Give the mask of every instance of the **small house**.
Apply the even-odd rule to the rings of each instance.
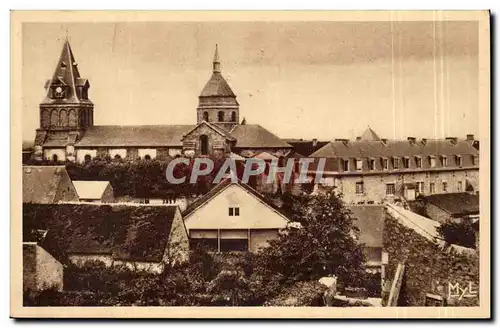
[[[286,228],[289,223],[287,218],[257,191],[248,185],[241,182],[232,182],[228,179],[223,181],[188,207],[183,213],[184,221],[190,238],[191,248],[201,244],[209,250],[217,252],[248,251],[255,252],[267,245],[269,240],[277,237],[280,230]]]
[[[80,201],[88,202],[111,203],[115,201],[113,189],[109,181],[72,181],[78,194]]]

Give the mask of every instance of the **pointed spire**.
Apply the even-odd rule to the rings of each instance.
[[[77,87],[82,87],[88,90],[88,80],[81,78],[78,67],[71,48],[68,35],[66,35],[60,56],[58,62],[51,80],[46,81],[46,85],[47,93],[44,102],[52,102],[54,101],[51,89],[57,86],[61,87],[64,91],[62,99],[67,102],[72,103],[80,103],[83,97],[77,89]],[[88,99],[84,99],[84,101],[88,101]]]
[[[219,73],[221,72],[220,67],[220,62],[218,48],[218,44],[216,44],[216,45],[213,62],[213,72],[215,73]]]

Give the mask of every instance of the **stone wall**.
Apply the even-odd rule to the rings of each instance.
[[[449,306],[479,306],[479,258],[477,253],[470,255],[465,253],[461,254],[454,250],[444,250],[437,244],[401,224],[387,213],[385,221],[383,234],[384,244],[384,250],[389,254],[389,263],[387,267],[386,276],[389,280],[393,279],[398,263],[405,263],[405,273],[399,296],[398,306],[424,306],[427,293],[442,296]],[[386,295],[384,301],[388,300]]]

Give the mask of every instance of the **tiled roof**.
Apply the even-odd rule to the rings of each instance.
[[[141,125],[139,126],[92,126],[87,129],[81,140],[76,143],[76,147],[111,146],[112,147],[129,146],[143,147],[154,146],[179,147],[183,146],[181,140],[184,134],[193,129],[196,125]]]
[[[260,125],[256,124],[247,124],[243,125],[237,125],[229,134],[237,140],[235,147],[240,148],[291,148],[292,146],[287,143]]]
[[[109,181],[77,181],[73,180],[73,183],[80,199],[91,199],[98,200],[102,198],[104,192],[110,183]]]
[[[201,93],[199,97],[236,97],[228,84],[220,72],[213,72],[212,76],[206,84]]]
[[[357,226],[360,231],[360,242],[365,244],[368,247],[375,247],[379,248],[383,247],[383,231],[385,216],[385,207],[382,205],[357,205],[353,206],[348,206],[348,208],[352,213],[352,217],[357,218],[354,222],[355,226]]]
[[[110,254],[116,259],[157,262],[161,261],[168,243],[173,221],[177,210],[177,206],[140,206],[73,204],[64,204],[42,205],[24,204],[23,209],[23,223],[24,227],[48,230],[47,235],[41,243],[44,248],[62,262],[65,254]],[[28,242],[26,234],[23,239]]]
[[[54,73],[52,79],[46,82],[47,93],[45,98],[42,102],[42,104],[64,103],[70,104],[87,103],[92,104],[88,99],[79,99],[76,90],[76,86],[83,86],[89,82],[85,79],[81,78],[76,61],[73,54],[68,40],[65,40],[61,54]],[[67,86],[65,93],[65,97],[62,99],[54,99],[50,97],[50,91],[48,87],[55,83],[61,85]]]
[[[448,213],[453,215],[479,214],[479,196],[469,193],[462,193],[448,193],[431,195],[421,197],[426,201],[442,209]]]
[[[23,203],[39,203],[46,204],[54,202],[60,183],[63,178],[70,180],[69,176],[64,166],[23,166]]]

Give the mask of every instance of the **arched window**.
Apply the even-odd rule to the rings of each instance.
[[[45,128],[50,126],[50,114],[49,110],[46,109],[42,111],[42,119],[41,125],[44,129]]]
[[[231,114],[231,120],[232,122],[236,122],[237,121],[236,117],[236,113],[234,110]]]
[[[76,114],[74,109],[71,109],[69,112],[68,116],[69,126],[73,126],[71,127],[77,126],[77,119]]]
[[[66,110],[61,110],[59,117],[59,125],[62,126],[67,126],[68,124],[68,118]]]
[[[145,155],[144,158],[146,160],[151,160],[151,156],[149,155]]]
[[[82,111],[81,114],[81,124],[82,126],[86,126],[87,121],[86,112],[87,111]]]
[[[206,135],[201,135],[200,138],[200,151],[202,155],[208,155],[208,136]]]
[[[203,120],[208,122],[209,118],[209,115],[207,111],[206,111],[204,112],[203,113]]]
[[[52,161],[54,162],[58,162],[58,158],[57,154],[53,154],[52,157]]]
[[[115,160],[120,160],[122,157],[118,154],[117,153],[114,157]]]
[[[55,109],[51,111],[50,126],[58,126],[58,116],[57,109],[56,111]]]
[[[88,154],[84,156],[84,160],[86,163],[90,162],[92,158],[91,159],[91,155]]]
[[[223,111],[219,111],[218,114],[218,121],[220,122],[224,122],[224,113]]]

